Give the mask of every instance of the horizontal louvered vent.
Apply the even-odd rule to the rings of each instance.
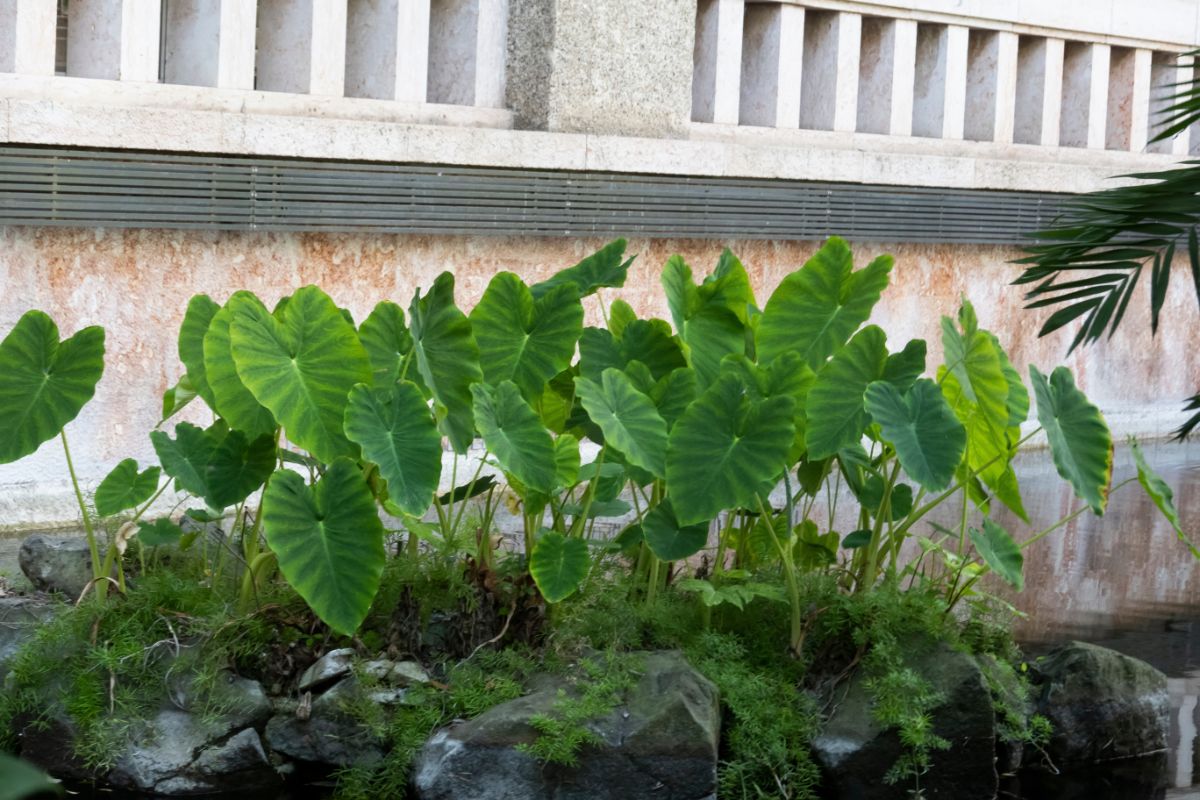
[[[602,237],[613,236],[813,240],[836,234],[855,239],[903,242],[1014,243],[1053,220],[1068,195],[977,190],[914,188],[874,185],[420,165],[0,146],[0,224],[250,231],[330,231]]]

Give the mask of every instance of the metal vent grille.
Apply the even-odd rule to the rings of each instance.
[[[1014,244],[1051,222],[1071,195],[810,182],[439,166],[10,146],[0,146],[0,225],[202,229],[240,231],[343,231],[393,233],[526,235],[580,237],[714,238],[812,240],[836,234],[863,241]]]

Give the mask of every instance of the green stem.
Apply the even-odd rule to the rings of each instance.
[[[464,515],[467,503],[467,499],[471,497],[474,487],[480,476],[485,463],[487,455],[486,449],[484,453],[480,458],[477,468],[467,487],[466,495],[463,501],[460,505],[458,512],[453,524],[456,531],[461,523],[462,516]],[[456,457],[455,462],[458,462]]]
[[[900,471],[900,465],[898,460],[894,465],[885,487],[872,531],[871,539],[867,549],[866,564],[860,589],[868,589],[874,585],[877,578],[879,559],[880,542],[885,518],[890,516],[891,494]]]
[[[73,464],[64,427],[60,432],[61,440],[70,478],[81,514],[90,553],[93,571],[93,579],[99,579],[108,573],[102,572],[102,566],[92,520],[84,499]],[[97,594],[102,601],[106,595],[107,581],[97,580],[96,586]]]
[[[142,507],[137,510],[131,521],[136,523],[162,494],[169,486],[172,480],[168,479]]]
[[[793,656],[799,658],[804,635],[802,609],[798,582],[796,576],[790,547],[786,549],[775,532],[769,512],[760,495],[758,499],[760,512],[775,546],[780,555],[791,611],[789,649]]]
[[[1027,547],[1035,543],[1049,534],[1070,522],[1085,512],[1090,510],[1090,506],[1084,505],[1074,511],[1049,527],[1042,530],[1023,542],[1019,544],[1019,548],[1023,550]],[[1136,481],[1136,478],[1130,478],[1114,486],[1110,491],[1110,495],[1126,485]]]

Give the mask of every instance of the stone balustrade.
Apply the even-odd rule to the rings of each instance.
[[[1143,153],[1156,130],[1152,104],[1169,93],[1173,84],[1192,79],[1192,58],[1183,54],[1196,42],[1197,22],[1195,4],[1154,0],[1138,3],[1115,0],[1031,2],[1000,0],[953,3],[937,0],[861,3],[842,0],[698,0],[692,118],[701,123],[1045,146]],[[1200,138],[1186,131],[1150,150],[1180,156],[1200,151]]]
[[[56,0],[0,0],[0,72],[29,77],[31,86],[46,86],[36,79],[96,79],[124,84],[161,84],[237,92],[280,93],[318,98],[348,98],[493,109],[504,109],[508,0]],[[174,93],[154,89],[162,102],[184,105],[199,96],[194,91]],[[510,117],[493,113],[487,119],[503,123]]]

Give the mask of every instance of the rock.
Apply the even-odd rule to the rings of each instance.
[[[379,682],[395,686],[406,687],[416,685],[426,685],[432,680],[426,670],[417,661],[407,661],[395,662],[384,659],[367,661],[358,668],[361,674],[373,678]]]
[[[367,700],[377,705],[388,707],[404,704],[407,693],[406,688],[388,686],[375,688],[367,688],[353,675],[342,680],[317,698],[312,704],[312,712],[333,714],[344,713],[343,709],[346,703],[358,699]]]
[[[602,743],[586,750],[576,767],[542,764],[516,747],[534,742],[538,733],[528,724],[533,715],[551,712],[558,691],[550,687],[495,707],[476,718],[440,730],[426,743],[414,767],[414,784],[419,800],[500,800],[525,797],[529,800],[707,800],[715,797],[717,752],[720,722],[717,689],[674,651],[643,655],[643,675],[618,709],[589,724]]]
[[[939,691],[945,700],[932,712],[933,732],[951,742],[951,749],[932,753],[932,768],[920,778],[921,797],[931,800],[992,800],[997,794],[998,780],[995,765],[995,721],[990,692],[981,669],[972,657],[939,644],[911,658],[907,664]],[[866,686],[866,677],[861,671],[852,678],[845,695],[810,747],[824,774],[824,785],[837,797],[859,800],[900,800],[911,796],[912,782],[904,780],[887,785],[883,778],[904,753],[897,731],[883,730],[872,714],[872,700]]]
[[[9,596],[0,598],[0,687],[3,687],[8,670],[7,663],[14,657],[21,646],[31,638],[39,625],[47,621],[58,612],[60,606],[47,598],[35,596]]]
[[[51,536],[42,534],[34,534],[24,540],[18,553],[18,562],[22,572],[37,589],[62,593],[72,600],[77,599],[93,577],[90,551],[86,540],[80,537]]]
[[[370,765],[382,760],[384,754],[381,742],[373,736],[357,721],[341,713],[315,710],[307,720],[301,720],[293,714],[277,714],[270,719],[264,733],[266,744],[272,751],[297,760],[341,767],[355,765]]]
[[[309,667],[302,675],[299,681],[299,688],[300,692],[318,690],[349,674],[351,670],[354,651],[348,647],[328,652]]]
[[[78,734],[77,726],[59,706],[36,718],[24,716],[14,720],[13,728],[20,731],[20,757],[59,779],[78,781],[88,781],[96,776],[75,753],[74,744]]]
[[[208,725],[186,711],[164,710],[151,720],[144,730],[118,758],[108,776],[108,782],[117,787],[174,796],[268,787],[279,783],[279,778],[271,767],[256,730],[247,728],[230,735],[230,719],[222,719]]]
[[[1038,712],[1051,722],[1053,733],[1045,751],[1058,768],[1150,755],[1166,749],[1169,723],[1169,701],[1166,676],[1148,664],[1110,649],[1080,642],[1071,642],[1036,660],[1030,670]]]

